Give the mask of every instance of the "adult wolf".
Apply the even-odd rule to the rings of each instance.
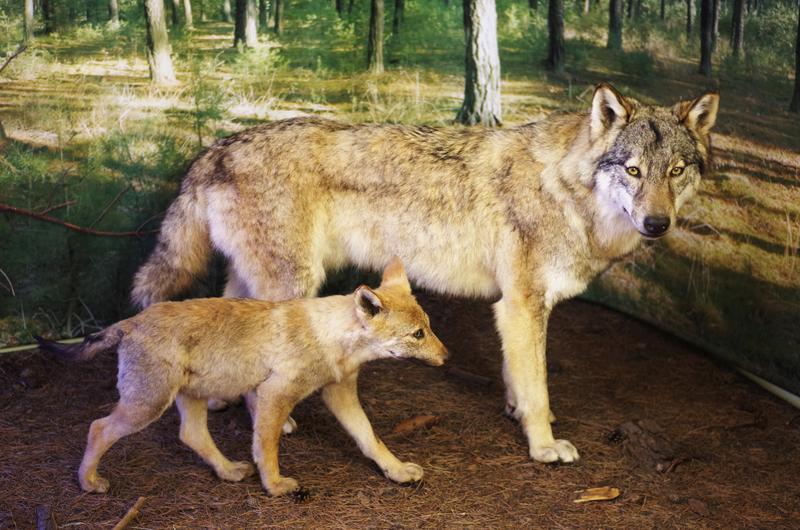
[[[409,277],[421,286],[445,293],[493,298],[497,327],[502,339],[508,411],[520,421],[529,442],[531,458],[541,462],[576,461],[579,453],[569,441],[554,439],[550,425],[545,359],[546,324],[550,311],[559,300],[579,294],[594,277],[637,246],[644,237],[661,237],[674,225],[677,211],[695,192],[711,157],[709,132],[715,121],[719,98],[715,92],[668,107],[652,107],[624,97],[608,84],[597,86],[588,113],[556,114],[540,122],[500,130],[347,124],[319,118],[290,119],[253,128],[216,143],[191,164],[180,193],[166,214],[155,251],[135,276],[132,298],[142,307],[178,294],[205,270],[212,248],[222,252],[230,261],[226,295],[278,300],[315,294],[329,270],[349,264],[379,270],[396,254],[405,262]]]

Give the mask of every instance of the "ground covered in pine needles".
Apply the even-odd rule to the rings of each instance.
[[[266,496],[255,476],[237,484],[219,481],[194,453],[178,441],[178,415],[172,407],[159,422],[117,444],[104,458],[100,470],[112,483],[106,495],[82,494],[75,478],[90,421],[107,413],[116,401],[114,355],[109,355],[81,365],[68,365],[35,351],[7,354],[0,359],[0,528],[32,528],[38,517],[52,528],[112,528],[140,496],[147,497],[129,528],[597,528],[791,528],[800,520],[797,478],[800,474],[800,413],[688,345],[618,313],[581,301],[568,302],[554,311],[549,336],[550,389],[557,436],[572,440],[583,454],[578,465],[545,466],[530,461],[520,427],[504,416],[499,344],[488,303],[421,296],[434,327],[453,354],[445,369],[381,361],[365,367],[361,377],[361,397],[376,430],[399,457],[423,465],[426,479],[415,487],[398,486],[379,475],[314,395],[293,412],[300,430],[282,440],[281,461],[284,473],[298,479],[312,494],[303,502]],[[210,431],[225,454],[233,459],[249,459],[251,432],[248,416],[241,406],[210,415]],[[617,487],[621,493],[615,500],[575,504],[579,490],[601,486]],[[405,421],[423,415],[435,416],[426,427],[390,434]]]

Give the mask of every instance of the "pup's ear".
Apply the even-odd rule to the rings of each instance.
[[[383,304],[377,294],[368,287],[362,285],[355,290],[354,295],[356,306],[356,312],[360,320],[369,320],[380,312],[384,310]]]
[[[632,104],[621,95],[614,87],[607,83],[598,84],[595,90],[592,101],[590,130],[592,139],[596,139],[604,133],[614,127],[627,123],[630,118],[633,108]]]
[[[702,135],[707,135],[715,123],[719,106],[719,94],[716,92],[708,92],[691,101],[682,101],[673,106],[673,112],[686,126]]]
[[[402,262],[399,257],[395,256],[384,269],[382,276],[381,287],[396,287],[401,289],[407,293],[411,293],[411,287],[406,274]]]

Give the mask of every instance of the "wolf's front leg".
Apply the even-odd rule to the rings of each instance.
[[[299,483],[292,478],[281,476],[278,459],[279,443],[283,425],[296,402],[283,393],[278,385],[264,382],[256,390],[256,416],[254,420],[253,447],[253,456],[259,470],[261,480],[264,487],[271,495],[276,496],[293,492],[299,489]]]
[[[404,483],[420,481],[423,476],[423,470],[419,465],[409,462],[402,462],[394,456],[374,433],[370,423],[359,401],[357,393],[357,373],[348,377],[341,382],[328,385],[322,389],[322,398],[326,405],[349,434],[356,442],[363,454],[374,461],[388,478],[399,483]]]
[[[545,353],[546,347],[546,329],[549,312],[545,307],[543,298],[533,294],[524,295],[518,292],[504,293],[502,299],[494,305],[498,330],[501,336],[504,356],[503,373],[509,396],[513,398],[515,407],[513,414],[521,423],[529,443],[531,457],[538,462],[572,462],[580,459],[577,450],[568,440],[555,440],[551,429]]]

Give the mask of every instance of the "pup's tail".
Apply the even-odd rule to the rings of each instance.
[[[100,353],[115,349],[124,335],[124,331],[118,325],[114,325],[100,332],[87,336],[81,343],[69,345],[47,340],[39,336],[35,336],[40,348],[44,351],[48,352],[62,359],[70,361],[85,361],[90,359]]]
[[[134,304],[139,308],[144,308],[154,303],[167,300],[179,294],[192,285],[196,277],[206,271],[212,249],[203,201],[190,189],[189,179],[192,169],[184,182],[184,188],[181,193],[170,206],[162,223],[156,247],[145,263],[139,269],[134,277],[131,297]]]

